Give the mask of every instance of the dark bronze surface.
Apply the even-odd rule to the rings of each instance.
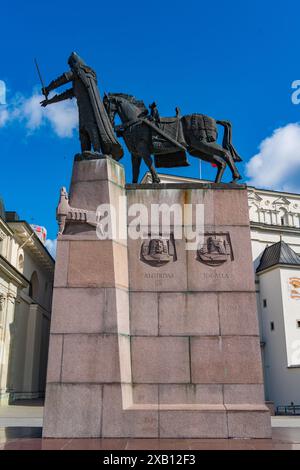
[[[123,150],[116,138],[110,121],[102,101],[100,95],[97,85],[97,79],[95,71],[85,64],[83,60],[75,53],[73,52],[69,58],[68,63],[70,67],[70,71],[64,73],[41,90],[46,99],[40,103],[44,107],[54,103],[68,99],[76,98],[79,112],[79,134],[82,152],[90,152],[96,158],[101,154],[108,154],[118,161],[123,155]],[[72,87],[62,93],[51,98],[48,98],[49,93],[53,90],[72,81]]]
[[[241,159],[232,144],[231,125],[229,121],[219,120],[197,113],[181,116],[179,108],[175,109],[176,115],[172,117],[161,117],[155,101],[147,109],[143,101],[137,100],[134,96],[122,93],[105,94],[102,101],[98,88],[96,74],[74,51],[69,58],[68,62],[70,69],[54,80],[47,86],[42,86],[42,92],[45,98],[40,104],[44,107],[63,100],[76,98],[79,112],[79,134],[81,146],[81,156],[88,158],[99,158],[101,154],[109,155],[118,161],[123,155],[123,150],[114,133],[115,129],[117,137],[123,137],[132,159],[133,175],[133,184],[138,182],[142,158],[149,169],[153,183],[160,183],[159,178],[155,168],[185,166],[189,165],[187,158],[187,154],[211,163],[217,167],[215,183],[220,183],[227,164],[231,170],[233,183],[241,179],[236,165]],[[49,98],[49,93],[59,87],[72,81],[72,87]],[[217,125],[223,126],[224,132],[222,145],[217,144],[218,132]],[[113,122],[117,113],[121,121],[121,125],[115,126]],[[36,64],[39,75],[43,83],[37,63]],[[151,155],[155,157],[154,164]]]
[[[227,121],[216,120],[202,114],[194,114],[181,116],[178,108],[176,108],[176,116],[166,118],[159,115],[156,103],[150,104],[150,115],[144,103],[133,96],[122,93],[108,93],[103,101],[113,126],[116,113],[120,117],[122,124],[115,127],[118,136],[123,138],[128,149],[132,156],[133,174],[133,184],[138,182],[141,160],[144,160],[151,174],[153,183],[160,182],[152,161],[151,155],[155,155],[155,167],[174,167],[187,165],[186,152],[193,156],[214,164],[218,168],[215,182],[220,183],[227,164],[231,170],[233,181],[237,181],[241,178],[235,163],[242,160],[231,143],[231,124]],[[224,126],[224,133],[222,146],[217,143],[218,132],[217,124]]]

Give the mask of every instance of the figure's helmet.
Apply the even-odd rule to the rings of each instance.
[[[68,63],[71,69],[75,68],[82,65],[86,65],[82,58],[75,53],[77,52],[72,52],[68,60]]]

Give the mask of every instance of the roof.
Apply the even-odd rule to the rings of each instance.
[[[300,256],[288,245],[284,241],[280,241],[276,243],[265,248],[260,260],[260,263],[256,271],[258,273],[267,269],[273,266],[280,265],[289,265],[300,266]]]

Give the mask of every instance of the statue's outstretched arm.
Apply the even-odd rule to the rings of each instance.
[[[45,91],[47,95],[50,91],[51,91],[73,80],[73,73],[74,72],[70,71],[63,74],[56,79],[50,82],[50,83],[47,87],[46,86],[44,91]]]
[[[41,102],[41,105],[44,107],[50,104],[62,101],[67,99],[71,99],[75,96],[74,93],[73,88],[69,89],[64,92],[49,99],[46,99]]]

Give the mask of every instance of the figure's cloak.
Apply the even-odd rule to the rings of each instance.
[[[97,84],[97,80],[95,72],[85,65],[80,65],[76,71],[77,74],[87,90],[95,118],[101,141],[102,151],[106,154],[111,155],[115,160],[119,160],[123,155],[124,153],[122,148],[115,136],[113,128],[101,98]]]

